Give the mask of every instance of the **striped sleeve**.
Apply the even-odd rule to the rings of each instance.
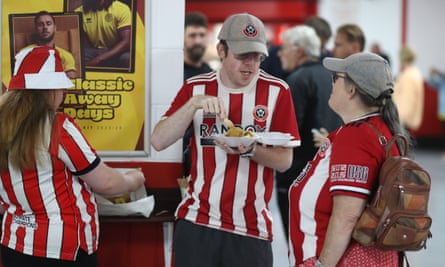
[[[61,127],[60,132],[60,140],[59,155],[61,159],[68,167],[71,172],[75,175],[81,175],[87,173],[94,168],[100,163],[100,159],[95,150],[86,139],[75,122],[72,118],[62,114],[59,114],[58,127]]]

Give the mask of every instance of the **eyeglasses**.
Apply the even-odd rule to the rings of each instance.
[[[332,82],[335,83],[339,78],[343,78],[344,79],[348,77],[345,75],[344,76],[337,74],[339,73],[334,72],[332,75]]]
[[[252,59],[256,62],[261,62],[265,59],[265,55],[255,52],[251,52],[253,53],[234,54],[234,58],[240,61],[252,60]]]

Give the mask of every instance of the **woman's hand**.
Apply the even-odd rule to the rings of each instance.
[[[328,137],[328,131],[324,128],[320,128],[320,130],[314,129],[312,130],[313,136],[314,145],[315,147],[319,147],[328,140],[327,135]]]

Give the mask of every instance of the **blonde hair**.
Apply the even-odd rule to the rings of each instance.
[[[405,46],[402,47],[399,52],[400,61],[403,63],[410,63],[414,62],[416,58],[416,54],[414,50],[410,47],[405,45]]]
[[[46,143],[51,134],[51,127],[48,131],[48,125],[53,125],[56,112],[55,108],[50,104],[51,98],[55,95],[48,90],[15,90],[4,93],[0,98],[0,172],[8,171],[8,163],[9,161],[14,169],[26,169],[33,168],[35,160],[39,160],[39,153],[35,153]]]

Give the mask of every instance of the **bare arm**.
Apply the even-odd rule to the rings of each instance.
[[[215,144],[229,154],[243,154],[253,150],[254,149],[255,151],[253,155],[250,159],[255,161],[259,164],[276,170],[282,172],[283,172],[290,168],[292,161],[293,149],[288,147],[268,147],[256,144],[246,147],[241,144],[238,145],[238,148],[232,148],[228,145],[226,143],[215,141]]]
[[[342,257],[350,241],[353,229],[365,206],[366,202],[364,199],[342,195],[337,195],[333,197],[333,210],[330,219],[326,235],[326,238],[319,259],[323,264],[325,266],[330,267],[334,267]]]
[[[107,60],[111,58],[119,55],[125,52],[129,51],[130,47],[131,33],[131,27],[129,26],[119,30],[120,41],[115,45],[113,47],[109,47],[108,51],[96,57],[90,61],[85,64],[88,66],[97,66],[103,61]]]
[[[252,157],[251,159],[262,165],[276,170],[280,172],[284,172],[291,167],[292,161],[293,149],[286,147],[264,147],[258,145],[256,149],[256,153]]]
[[[131,171],[123,174],[117,170],[106,165],[105,163],[101,162],[96,168],[86,174],[79,177],[86,182],[92,189],[95,192],[106,195],[114,195],[128,192],[132,192],[136,190],[144,184],[145,179],[144,175],[141,171],[137,170]]]
[[[203,109],[203,113],[210,113],[219,114],[222,118],[226,114],[223,103],[221,99],[213,96],[198,95],[192,97],[189,101],[173,114],[167,118],[162,119],[155,127],[152,133],[150,141],[153,147],[158,151],[162,150],[173,144],[175,142],[182,137],[192,121],[195,112],[199,109]]]
[[[67,76],[71,79],[77,78],[78,76],[76,71],[74,70],[69,70],[65,72]]]

